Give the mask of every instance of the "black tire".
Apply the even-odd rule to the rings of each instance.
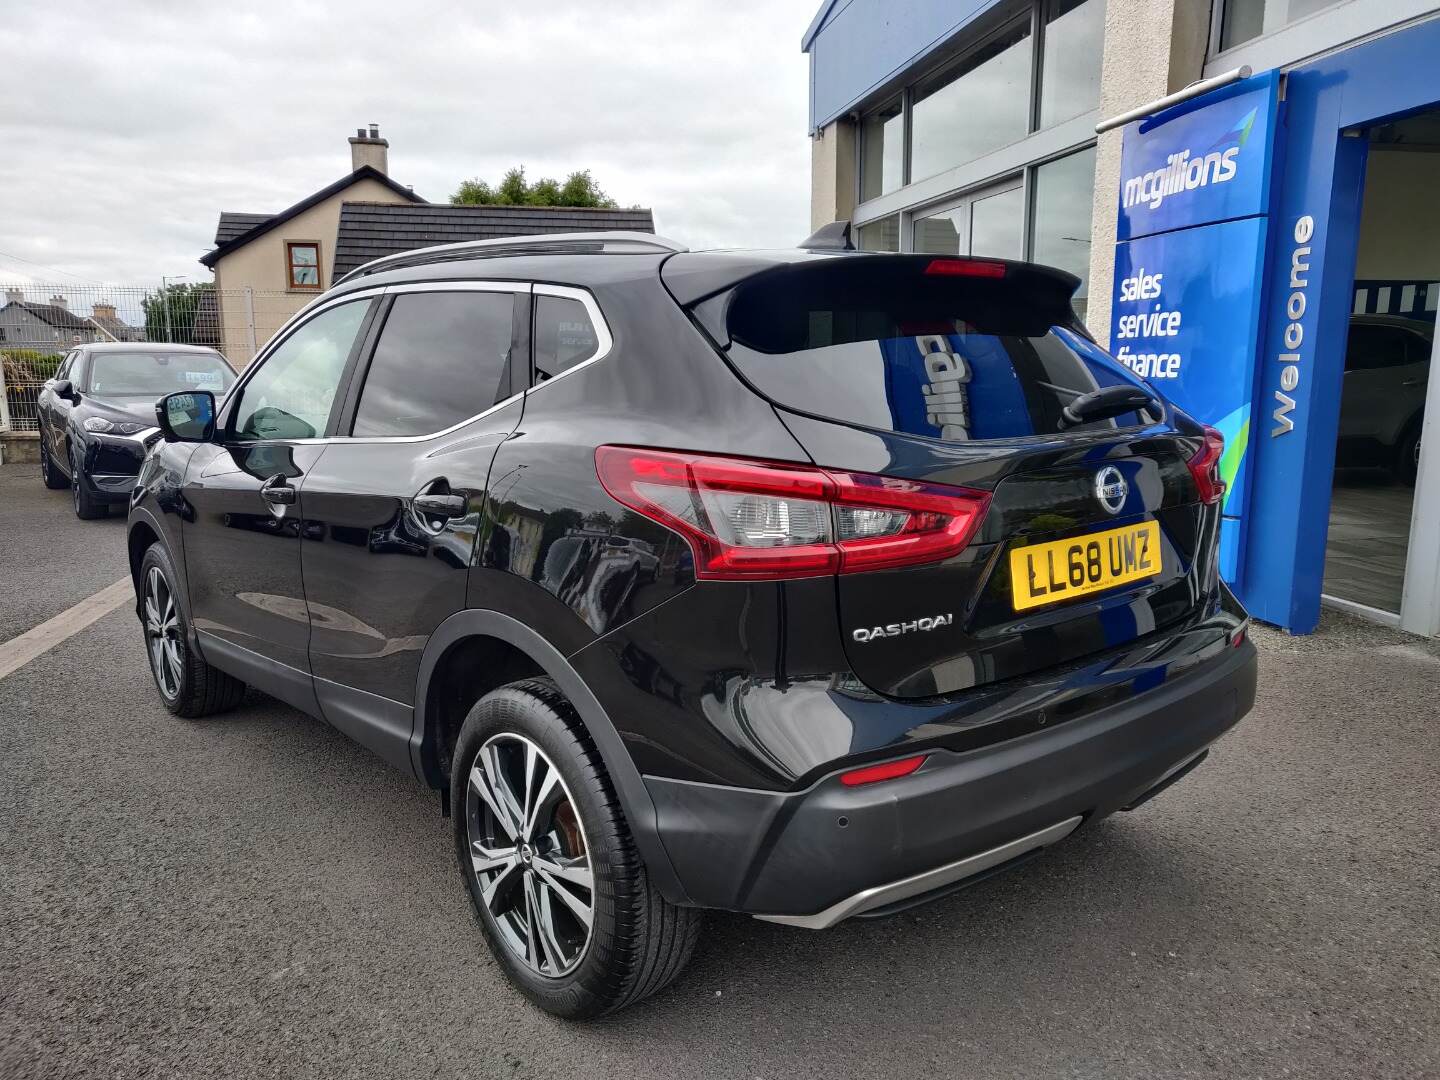
[[[1421,430],[1421,423],[1417,420],[1410,425],[1399,440],[1393,471],[1397,479],[1402,483],[1412,487],[1416,485],[1418,474],[1418,464]]]
[[[157,542],[149,547],[141,562],[139,580],[142,628],[145,634],[147,659],[163,704],[173,714],[188,718],[199,718],[232,709],[241,702],[245,689],[243,682],[209,664],[196,654],[189,644],[188,623],[182,606],[173,591],[177,576],[166,550]],[[156,574],[165,591],[155,590],[153,611],[151,586],[156,583]],[[160,628],[161,652],[157,654],[155,626]],[[168,657],[161,654],[168,648]]]
[[[626,1007],[662,989],[678,976],[693,954],[701,923],[701,912],[668,904],[650,883],[600,757],[573,708],[549,678],[513,682],[486,695],[469,711],[457,742],[450,784],[457,858],[479,922],[494,956],[518,990],[544,1011],[565,1019],[588,1019]],[[527,959],[507,919],[526,918],[516,910],[493,912],[484,899],[482,882],[471,856],[472,829],[500,850],[507,841],[484,831],[498,822],[469,780],[483,747],[490,754],[528,753],[526,743],[540,751],[545,763],[559,774],[561,790],[551,789],[552,809],[535,814],[536,827],[514,838],[509,870],[489,870],[492,883],[510,873],[512,884],[494,887],[495,907],[504,909],[507,886],[517,904],[535,883],[536,913],[543,893],[549,909],[569,918],[558,884],[540,868],[568,859],[577,864],[576,852],[559,851],[559,844],[577,831],[591,877],[589,934],[582,946],[568,939],[575,952],[570,969],[552,975],[542,970],[553,959],[548,944],[541,950],[534,935],[528,951],[538,958],[538,965]],[[570,887],[583,906],[584,886]],[[548,941],[566,940],[552,933]]]
[[[60,490],[69,486],[69,482],[55,467],[45,443],[45,436],[42,431],[40,446],[40,456],[41,476],[46,488],[53,490]]]
[[[76,516],[83,520],[93,520],[108,516],[108,506],[95,496],[83,474],[83,470],[73,449],[70,454],[70,484],[72,491],[72,503]]]

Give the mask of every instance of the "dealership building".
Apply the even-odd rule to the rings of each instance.
[[[807,29],[813,225],[849,219],[855,246],[871,250],[1027,259],[1063,268],[1081,278],[1074,306],[1093,334],[1130,368],[1227,437],[1221,570],[1255,616],[1300,634],[1313,630],[1326,603],[1418,634],[1440,635],[1440,389],[1432,388],[1436,311],[1440,301],[1440,7],[1432,0],[826,0]]]

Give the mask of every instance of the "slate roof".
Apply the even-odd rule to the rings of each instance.
[[[58,329],[90,329],[89,322],[85,317],[79,316],[65,308],[58,305],[47,304],[25,301],[15,301],[18,305],[37,318]]]
[[[90,321],[101,328],[118,342],[136,342],[144,340],[144,330],[125,323],[122,319],[115,317],[92,315]]]
[[[213,243],[218,247],[242,235],[276,215],[267,213],[231,212],[221,211]]]
[[[384,256],[428,246],[466,241],[549,233],[624,230],[654,233],[653,213],[648,209],[602,209],[559,207],[501,206],[458,206],[443,204],[386,204],[367,202],[344,202],[338,226],[332,278],[335,282],[365,263]]]
[[[423,198],[370,165],[364,165],[281,212],[265,218],[247,230],[222,241],[218,240],[225,218],[223,213],[217,228],[217,247],[200,258],[201,264],[212,269],[223,256],[346,189],[358,181],[367,178],[376,180],[403,197],[415,203],[424,203]]]

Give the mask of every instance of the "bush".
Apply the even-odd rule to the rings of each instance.
[[[42,383],[53,377],[64,357],[62,353],[47,353],[32,349],[11,349],[0,353],[0,359],[3,363],[4,378],[7,387],[24,383]]]

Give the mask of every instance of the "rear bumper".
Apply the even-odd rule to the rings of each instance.
[[[781,793],[646,777],[660,837],[689,899],[701,906],[738,911],[802,926],[823,927],[856,915],[875,914],[945,892],[1034,853],[1087,823],[1141,801],[1185,771],[1253,706],[1257,655],[1249,640],[1183,676],[1120,704],[996,745],[961,753],[932,749],[923,767],[904,779],[846,788],[833,773],[801,792]]]

